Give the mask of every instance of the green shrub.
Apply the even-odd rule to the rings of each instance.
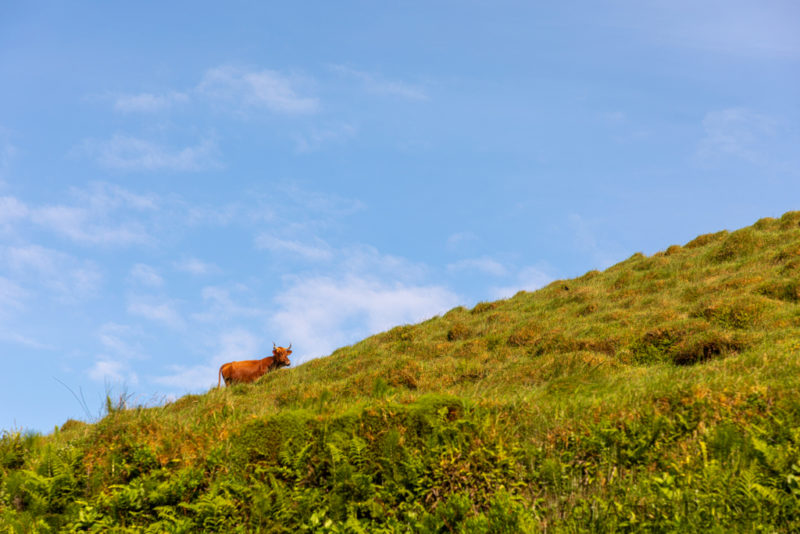
[[[717,242],[721,240],[729,234],[729,232],[725,230],[715,233],[704,234],[697,237],[685,245],[684,248],[691,249],[705,246],[711,243]]]
[[[20,432],[3,431],[0,441],[0,468],[7,469],[17,469],[24,465],[29,443],[27,441]]]
[[[499,305],[495,302],[481,302],[476,304],[471,311],[472,314],[481,314],[496,308]]]
[[[754,250],[761,245],[754,230],[746,228],[728,235],[710,254],[710,259],[715,262],[724,262],[736,259],[746,255],[754,251]]]
[[[472,331],[468,326],[461,322],[455,324],[451,327],[447,333],[447,337],[448,341],[455,341],[467,339],[472,335]]]

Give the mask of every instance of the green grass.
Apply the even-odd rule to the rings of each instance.
[[[800,530],[800,211],[736,231],[705,235],[647,258],[639,253],[607,270],[556,282],[536,292],[521,292],[507,300],[457,308],[420,324],[400,326],[295,368],[270,373],[256,383],[187,396],[161,407],[124,409],[109,402],[109,415],[92,425],[71,421],[48,437],[5,432],[0,440],[0,528],[16,532],[96,531],[139,532],[253,531],[272,532],[454,532],[697,531],[790,532]]]

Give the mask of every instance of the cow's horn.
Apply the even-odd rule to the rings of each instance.
[[[287,350],[290,350],[292,346],[291,342]]]

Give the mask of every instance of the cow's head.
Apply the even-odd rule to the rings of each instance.
[[[279,367],[286,366],[290,366],[290,361],[288,357],[292,352],[290,343],[289,348],[278,347],[273,344],[273,356],[275,360]]]

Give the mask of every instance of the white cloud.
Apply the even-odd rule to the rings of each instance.
[[[191,315],[193,319],[202,322],[218,324],[233,319],[261,317],[266,315],[265,310],[251,306],[246,306],[236,303],[233,298],[229,289],[221,287],[209,286],[202,289],[202,298],[207,307],[205,311]],[[238,286],[234,289],[241,293],[249,294],[251,291],[246,286]]]
[[[283,257],[314,262],[328,262],[341,258],[347,261],[354,261],[368,253],[364,250],[355,248],[341,250],[333,248],[322,238],[317,235],[323,233],[338,225],[343,218],[365,208],[359,200],[346,198],[333,194],[310,191],[292,183],[279,187],[278,195],[269,197],[264,203],[268,212],[270,229],[255,236],[253,243],[255,248],[268,251]],[[374,251],[368,254],[375,256]]]
[[[5,250],[5,263],[19,277],[34,279],[37,284],[54,292],[59,299],[67,301],[79,301],[96,295],[103,281],[103,277],[100,270],[93,262],[85,260],[79,260],[67,254],[36,245],[9,247]]]
[[[475,271],[494,276],[504,276],[508,274],[507,268],[495,260],[486,257],[481,258],[465,259],[448,265],[447,270],[451,272],[468,271]]]
[[[221,269],[217,266],[211,263],[204,262],[196,258],[188,258],[175,262],[173,265],[176,270],[198,276],[220,273]]]
[[[269,321],[280,340],[276,343],[294,343],[297,364],[330,353],[336,348],[359,340],[367,336],[390,328],[399,324],[417,322],[443,312],[457,305],[459,298],[446,288],[438,286],[417,286],[385,283],[374,279],[351,275],[341,278],[323,277],[297,278],[289,289],[274,298],[278,308]]]
[[[180,214],[180,223],[190,226],[200,226],[204,225],[222,227],[234,224],[243,224],[254,225],[273,221],[275,217],[274,206],[267,203],[255,193],[246,192],[247,201],[230,202],[223,204],[190,204],[186,202],[173,200],[176,205],[174,210]]]
[[[410,285],[415,285],[429,274],[429,270],[426,265],[413,262],[401,257],[387,254],[381,254],[376,248],[366,245],[355,245],[343,249],[339,252],[340,268],[346,274],[351,274],[363,277],[374,277],[379,279],[396,281]]]
[[[94,381],[107,383],[111,382],[129,385],[136,385],[139,381],[139,377],[132,367],[131,360],[143,359],[143,355],[140,346],[135,340],[143,335],[137,328],[126,325],[110,322],[102,325],[96,333],[97,338],[103,348],[103,352],[97,355],[94,363],[87,371],[88,376]]]
[[[48,345],[30,337],[23,335],[18,332],[14,331],[0,330],[0,340],[12,343],[34,349],[41,350],[56,350],[53,346]],[[0,310],[0,316],[2,316],[2,310]]]
[[[477,235],[471,232],[459,232],[448,237],[446,245],[449,250],[459,250],[478,243],[480,239]]]
[[[298,209],[304,210],[315,216],[324,216],[328,218],[350,215],[364,209],[364,205],[360,200],[356,199],[346,198],[335,194],[316,191],[310,191],[295,183],[289,183],[280,187],[280,192],[286,195],[289,201],[296,205],[290,210],[294,211]]]
[[[114,110],[125,113],[139,112],[146,113],[151,113],[167,109],[178,103],[183,103],[188,101],[188,96],[184,93],[172,91],[168,93],[162,94],[143,93],[128,95],[118,95],[115,100],[114,105]]]
[[[714,0],[702,2],[673,0],[665,2],[620,3],[613,24],[623,24],[644,35],[646,39],[664,43],[670,46],[707,51],[752,59],[795,58],[800,57],[800,34],[797,30],[797,22],[800,17],[800,9],[796,2],[753,2],[738,0]],[[615,7],[607,12],[614,13]]]
[[[18,311],[23,308],[23,302],[28,296],[27,292],[14,282],[4,277],[0,276],[0,318],[7,316],[14,312]]]
[[[753,163],[766,163],[770,140],[775,137],[777,128],[777,120],[745,108],[729,108],[707,113],[702,122],[705,132],[705,136],[698,145],[697,155],[704,162],[708,163],[727,160],[733,158]]]
[[[575,247],[579,250],[590,255],[594,268],[600,269],[604,269],[619,261],[620,257],[624,252],[616,243],[605,240],[598,236],[595,228],[598,226],[597,221],[589,221],[580,215],[574,213],[569,215],[568,219],[573,232]]]
[[[102,325],[98,331],[97,336],[105,351],[110,351],[116,359],[138,359],[143,357],[141,348],[135,339],[141,337],[141,332],[131,326],[110,322]]]
[[[324,128],[313,128],[310,133],[295,136],[295,148],[297,152],[302,153],[312,152],[319,149],[325,145],[334,143],[339,144],[343,143],[356,136],[357,128],[350,124],[341,124],[341,125]]]
[[[383,78],[377,75],[355,69],[342,65],[332,65],[331,69],[340,74],[354,78],[361,82],[366,91],[374,94],[398,97],[404,99],[421,101],[428,100],[429,96],[422,86],[399,81],[389,80]]]
[[[93,182],[86,189],[72,188],[70,193],[91,211],[104,213],[120,209],[131,209],[137,211],[152,211],[159,208],[159,198],[151,194],[144,195],[135,193],[113,184],[98,182]]]
[[[116,360],[109,359],[101,356],[88,370],[88,374],[91,379],[100,382],[114,382],[134,385],[138,384],[138,377],[136,373],[131,370],[128,363]]]
[[[137,283],[151,287],[161,287],[164,283],[163,279],[153,267],[141,263],[133,266],[130,272],[130,278]]]
[[[84,142],[83,148],[89,155],[93,156],[100,165],[107,168],[125,171],[157,171],[161,170],[181,172],[194,172],[218,169],[222,167],[219,150],[215,142],[208,139],[204,140],[197,145],[178,149],[169,148],[148,140],[119,134],[115,134],[110,140],[103,141],[97,140],[88,140]]]
[[[220,333],[217,342],[217,349],[212,357],[207,361],[201,364],[193,366],[186,366],[174,365],[169,367],[171,374],[153,377],[153,381],[160,384],[176,388],[182,391],[196,391],[206,389],[210,386],[217,384],[219,368],[223,363],[240,360],[259,359],[269,355],[264,353],[260,338],[248,330],[241,328],[237,328]]]
[[[77,242],[88,244],[107,244],[112,245],[143,244],[150,241],[150,237],[140,223],[135,222],[114,226],[106,226],[99,220],[106,219],[97,214],[83,208],[70,206],[56,205],[58,206],[45,206],[31,211],[31,220],[38,225],[43,226],[56,233],[61,234]]]
[[[600,112],[598,115],[601,120],[606,123],[612,125],[618,125],[627,122],[628,118],[626,113],[622,111],[609,111],[607,112]]]
[[[329,246],[321,240],[317,239],[315,244],[311,245],[297,241],[281,239],[267,234],[262,234],[255,239],[256,246],[261,249],[265,249],[277,254],[288,253],[297,255],[307,260],[314,261],[327,261],[332,258],[333,253]]]
[[[538,267],[526,267],[517,273],[516,278],[516,283],[502,287],[493,287],[491,290],[491,296],[495,299],[504,299],[512,296],[521,290],[530,291],[534,291],[543,287],[553,281],[552,277]]]
[[[197,88],[200,92],[210,97],[233,105],[236,109],[253,108],[265,108],[275,113],[292,114],[308,114],[316,112],[319,107],[319,100],[315,97],[299,95],[296,87],[302,81],[288,77],[276,71],[270,70],[253,71],[231,66],[221,66],[207,70]]]
[[[170,328],[177,329],[181,329],[185,327],[185,322],[180,314],[176,309],[176,305],[174,302],[153,297],[143,296],[131,296],[127,308],[129,314],[142,317],[151,321],[162,324]]]
[[[71,193],[76,201],[69,204],[30,206],[14,197],[0,197],[0,230],[7,232],[23,221],[31,222],[70,239],[83,244],[124,245],[149,243],[152,239],[142,223],[134,217],[125,217],[128,212],[156,211],[158,207],[156,199],[151,196],[138,195],[109,184],[96,183],[84,190],[72,189]]]
[[[0,197],[0,231],[5,232],[9,232],[17,222],[23,220],[29,215],[29,211],[27,207],[24,203],[13,197]]]

